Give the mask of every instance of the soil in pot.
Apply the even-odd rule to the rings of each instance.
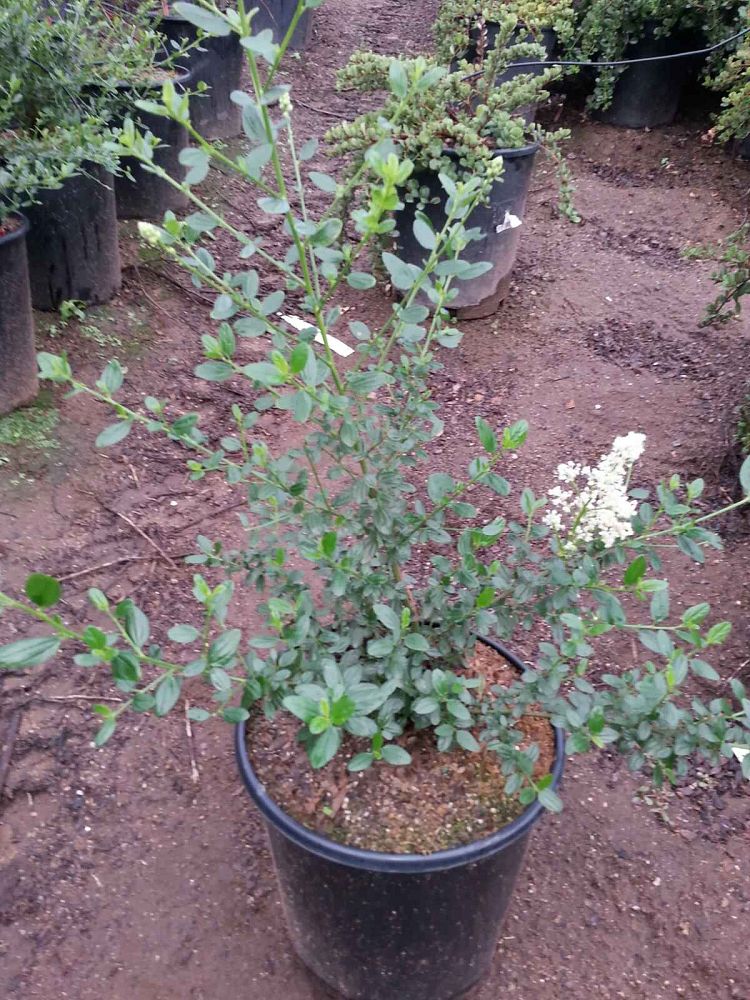
[[[188,206],[189,197],[161,178],[147,170],[132,158],[124,157],[121,165],[128,170],[131,176],[123,174],[117,176],[115,182],[117,217],[121,219],[137,219],[147,221],[161,221],[166,211],[179,212]],[[185,169],[179,162],[180,153],[189,145],[189,136],[184,126],[170,119],[138,110],[137,114],[141,129],[152,133],[161,144],[154,152],[154,162],[175,178],[184,177]],[[192,82],[192,76],[186,69],[178,73],[169,72],[178,91],[186,89]],[[151,84],[154,90],[161,90],[161,81],[154,80]]]
[[[297,0],[254,0],[252,6],[258,8],[252,23],[252,28],[254,35],[269,28],[273,33],[274,41],[279,42],[285,37],[297,8]],[[291,48],[296,49],[304,48],[309,42],[312,31],[312,10],[308,10],[303,14],[291,39]]]
[[[14,214],[0,223],[0,416],[34,399],[38,390],[36,357],[26,245],[28,223],[25,218]]]
[[[244,782],[266,821],[292,944],[303,962],[323,981],[350,1000],[448,1000],[460,997],[487,972],[532,827],[542,813],[537,803],[524,810],[504,794],[502,775],[490,752],[440,754],[429,745],[435,738],[412,732],[401,739],[412,755],[412,764],[403,768],[380,766],[352,776],[341,763],[313,773],[295,736],[295,721],[287,732],[281,715],[274,720],[250,720],[250,764],[244,726],[237,729],[237,754]],[[539,774],[553,772],[556,783],[562,772],[563,736],[543,720],[528,717],[518,724],[526,740],[540,744]],[[481,650],[467,669],[486,676],[488,686],[507,684],[515,674],[497,652]],[[358,753],[365,741],[352,740],[351,750]]]
[[[508,293],[521,235],[527,197],[538,145],[532,144],[518,149],[497,150],[496,156],[503,156],[504,170],[502,177],[493,184],[487,203],[477,206],[466,221],[467,228],[478,228],[484,234],[480,239],[472,241],[462,253],[462,259],[468,263],[489,262],[494,267],[478,277],[452,283],[459,295],[447,306],[461,319],[475,319],[493,314]],[[413,234],[413,228],[416,212],[416,203],[411,202],[397,213],[399,256],[408,262],[421,266],[425,257],[425,252]],[[430,173],[419,179],[430,191],[429,202],[423,209],[436,231],[440,231],[445,223],[445,194],[437,176]]]
[[[205,36],[201,39],[199,47],[191,49],[180,59],[191,74],[191,85],[195,87],[202,82],[208,89],[191,97],[190,110],[191,123],[202,136],[209,139],[228,138],[235,136],[241,131],[241,110],[230,98],[231,92],[241,89],[243,53],[239,38],[235,33],[222,37]],[[177,15],[156,13],[154,17],[159,31],[169,41],[179,45],[195,42],[200,32],[194,25]]]
[[[30,225],[27,242],[32,299],[35,308],[50,311],[57,310],[63,301],[76,300],[91,304],[100,304],[109,300],[120,290],[121,272],[113,178],[102,166],[86,162],[82,168],[85,172],[64,182],[62,188],[38,192],[36,204],[27,210]]]
[[[616,81],[611,105],[606,109],[596,112],[594,116],[605,123],[628,128],[649,128],[671,124],[676,117],[683,89],[691,74],[696,70],[696,59],[684,58],[650,62],[629,66]],[[656,37],[654,23],[648,23],[644,38],[627,48],[623,59],[637,59],[668,55],[691,49],[692,41],[683,34],[676,34],[664,37]]]

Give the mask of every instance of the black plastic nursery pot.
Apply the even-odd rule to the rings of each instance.
[[[191,124],[206,139],[225,139],[238,135],[241,131],[241,109],[229,99],[232,92],[240,89],[244,61],[243,52],[238,35],[233,33],[220,37],[206,36],[199,42],[199,48],[192,48],[180,59],[190,73],[192,87],[203,81],[208,89],[192,97],[190,103]],[[195,42],[199,34],[198,28],[178,15],[163,15],[159,13],[154,15],[159,32],[169,41],[179,44]]]
[[[272,29],[274,41],[279,42],[285,37],[297,8],[297,0],[253,0],[252,6],[258,8],[251,25],[255,35],[263,30]],[[291,48],[296,49],[304,48],[309,42],[312,31],[312,10],[307,10],[301,17],[291,40]]]
[[[695,59],[682,58],[631,65],[619,76],[615,84],[612,103],[608,108],[595,113],[595,117],[608,124],[630,128],[650,128],[671,124],[676,116],[684,86],[696,66]],[[643,39],[627,48],[623,58],[628,59],[647,58],[674,54],[688,49],[691,42],[681,35],[656,37],[653,24],[649,24]]]
[[[27,219],[19,215],[11,215],[4,225],[0,223],[0,414],[4,414],[32,400],[38,391],[37,370],[26,242],[29,225]]]
[[[100,304],[109,300],[119,291],[121,284],[121,270],[113,176],[99,165],[86,162],[83,166],[84,173],[66,180],[60,189],[37,192],[37,202],[27,210],[30,226],[27,243],[32,299],[34,307],[41,310],[55,311],[63,301],[76,300],[91,304]]]
[[[178,212],[189,206],[188,196],[165,180],[147,170],[136,159],[124,157],[120,163],[129,170],[132,178],[120,173],[115,180],[115,189],[118,218],[151,221],[161,221],[166,211]],[[174,120],[135,109],[141,129],[149,131],[161,142],[154,152],[154,162],[175,179],[181,179],[187,171],[179,162],[180,153],[189,146],[189,136],[185,127]],[[182,91],[192,84],[192,74],[185,69],[173,81],[177,90]],[[162,84],[155,81],[151,88],[156,98],[161,94]]]
[[[469,243],[460,258],[468,263],[489,262],[494,266],[481,276],[467,280],[454,280],[452,287],[459,292],[447,307],[461,319],[481,318],[493,314],[508,292],[520,242],[526,203],[538,145],[534,143],[517,149],[498,150],[495,155],[503,158],[504,168],[502,177],[493,184],[487,203],[476,207],[466,221],[466,228],[479,228],[483,236]],[[422,266],[426,254],[412,232],[417,207],[412,201],[397,213],[399,256],[405,261]],[[437,176],[427,172],[418,179],[430,191],[430,202],[423,210],[437,232],[444,226],[446,196]]]
[[[501,927],[525,853],[531,831],[544,812],[537,802],[505,828],[471,844],[426,855],[380,853],[349,847],[323,837],[297,823],[274,803],[253,771],[246,748],[245,724],[236,727],[235,747],[240,772],[247,791],[262,814],[269,837],[287,923],[294,949],[305,965],[326,984],[350,1000],[456,1000],[487,974]],[[553,787],[559,785],[564,765],[564,734],[556,729]],[[524,666],[513,654],[493,642],[487,642],[519,670]]]

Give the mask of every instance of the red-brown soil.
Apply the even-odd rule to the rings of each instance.
[[[26,676],[2,676],[0,742],[11,746],[0,806],[0,995],[19,1000],[322,1000],[324,994],[291,955],[261,823],[238,781],[227,727],[198,728],[189,740],[183,718],[129,721],[101,753],[91,749],[90,702],[71,696],[113,694],[106,681],[61,660]],[[553,178],[541,163],[535,175],[515,283],[509,299],[492,320],[465,324],[462,347],[447,356],[436,391],[445,408],[446,430],[430,457],[435,467],[461,471],[472,450],[476,413],[499,424],[525,416],[533,427],[528,445],[509,470],[512,482],[544,491],[558,462],[569,457],[594,458],[627,429],[646,431],[649,451],[638,473],[645,483],[673,471],[706,477],[714,501],[730,488],[725,472],[734,413],[750,379],[747,319],[718,330],[698,329],[702,308],[713,293],[709,265],[681,260],[682,247],[730,232],[743,218],[750,178],[746,167],[698,141],[707,120],[683,118],[674,126],[649,133],[625,132],[587,122],[568,108],[561,117],[575,130],[570,149],[583,224],[577,228],[556,217]],[[560,1000],[595,995],[607,1000],[721,999],[750,997],[746,934],[750,917],[750,796],[731,767],[720,774],[697,770],[676,794],[642,791],[620,762],[603,756],[572,761],[565,775],[565,812],[546,819],[536,833],[489,978],[472,1000]],[[46,457],[0,449],[0,556],[3,587],[18,587],[31,567],[67,578],[64,611],[75,621],[89,585],[138,599],[157,628],[192,614],[191,569],[180,562],[199,532],[218,536],[235,530],[237,497],[216,482],[189,482],[180,455],[159,439],[133,435],[121,446],[99,454],[92,443],[109,417],[81,397],[61,402],[60,446]],[[78,373],[93,378],[113,352],[129,366],[126,402],[151,393],[212,421],[229,411],[227,388],[195,381],[190,372],[200,357],[199,335],[210,328],[210,299],[128,242],[124,289],[117,301],[53,337],[39,336],[41,349],[68,350]],[[333,72],[358,45],[412,53],[427,46],[436,0],[330,0],[318,13],[313,45],[289,71],[296,86],[297,134],[322,132],[337,116],[356,110],[358,97],[333,93]],[[700,568],[679,560],[674,567],[674,606],[709,600],[736,626],[719,665],[724,677],[748,676],[750,547],[746,520],[723,525],[728,547]],[[253,195],[224,180],[207,194],[250,232],[257,224]],[[387,308],[379,292],[351,298],[356,316]],[[272,443],[285,426],[284,417],[271,414],[259,430]],[[82,331],[95,322],[111,339],[102,349]],[[631,650],[619,648],[606,668],[627,666]],[[1,619],[2,640],[16,637],[18,622]],[[136,525],[175,562],[167,563],[132,526]],[[217,251],[232,266],[231,247],[221,241]],[[128,555],[139,559],[94,569]],[[250,604],[241,624],[254,623]]]

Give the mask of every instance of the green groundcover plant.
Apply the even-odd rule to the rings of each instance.
[[[578,25],[570,50],[572,57],[586,60],[615,61],[625,58],[627,48],[652,34],[657,38],[663,38],[678,31],[695,40],[695,45],[686,44],[685,48],[696,48],[700,45],[716,43],[729,36],[737,29],[738,12],[744,4],[739,0],[583,0],[578,7]],[[598,70],[597,82],[589,103],[592,108],[605,109],[611,104],[615,84],[624,67]]]
[[[606,747],[624,754],[633,771],[646,770],[659,780],[684,774],[693,756],[717,762],[750,747],[750,699],[738,679],[724,685],[708,659],[730,632],[704,602],[673,614],[660,557],[671,546],[700,563],[704,548],[721,544],[709,525],[720,513],[698,507],[704,483],[674,476],[651,491],[633,485],[634,466],[644,447],[643,434],[627,433],[596,464],[562,463],[546,496],[514,490],[503,472],[529,433],[523,420],[501,429],[477,416],[475,452],[462,476],[422,470],[426,451],[444,428],[429,388],[443,353],[461,342],[446,310],[457,283],[475,272],[460,256],[472,235],[464,223],[487,187],[483,177],[441,178],[447,195],[446,223],[438,232],[420,215],[414,229],[428,256],[422,269],[381,251],[381,262],[403,295],[379,325],[345,318],[340,293],[373,288],[376,279],[359,263],[389,230],[414,165],[397,141],[402,116],[435,79],[426,64],[393,61],[389,77],[394,103],[365,159],[369,181],[349,219],[308,209],[311,185],[335,203],[337,184],[331,176],[309,168],[316,141],[297,142],[292,123],[292,96],[277,74],[289,37],[278,47],[267,31],[255,36],[246,6],[222,12],[206,0],[198,5],[176,4],[176,10],[213,34],[239,33],[247,55],[251,91],[238,96],[250,149],[235,155],[223,152],[194,133],[185,183],[197,211],[182,222],[169,215],[161,227],[142,224],[143,236],[214,295],[215,332],[204,335],[196,379],[243,387],[231,396],[230,427],[201,426],[198,413],[176,413],[169,401],[146,396],[141,407],[120,401],[124,370],[112,360],[93,386],[77,379],[64,356],[40,354],[41,376],[100,401],[116,418],[97,438],[103,448],[144,433],[160,435],[182,450],[193,479],[224,479],[246,500],[241,547],[200,536],[194,556],[194,608],[180,608],[164,633],[154,634],[145,612],[130,598],[114,604],[96,587],[88,592],[91,610],[78,625],[59,606],[61,584],[43,573],[29,576],[22,596],[0,592],[0,608],[38,623],[38,634],[0,647],[0,668],[31,668],[57,655],[111,675],[124,704],[94,707],[102,721],[95,743],[105,744],[127,712],[164,718],[190,689],[191,719],[251,723],[253,711],[292,713],[316,769],[340,754],[346,733],[360,742],[349,769],[410,763],[398,737],[408,729],[429,730],[445,753],[473,753],[484,743],[500,755],[511,795],[559,809],[550,776],[534,778],[537,746],[521,747],[517,721],[530,710],[567,729],[570,754]],[[260,211],[282,222],[286,253],[236,228],[195,190],[214,165],[235,174],[254,191]],[[519,681],[490,693],[465,668],[479,634],[511,641],[531,628],[542,633],[533,661]],[[643,653],[641,665],[596,679],[591,674],[597,641],[617,630],[634,638]],[[238,264],[225,273],[210,251],[212,233],[235,239]],[[188,99],[166,83],[161,110],[190,128]],[[133,133],[125,137],[128,151],[166,180],[148,142]],[[256,432],[265,411],[286,413],[291,425],[274,441]],[[241,628],[240,590],[255,591],[261,626]],[[357,342],[355,355],[343,361],[334,351],[338,335]],[[287,310],[300,311],[309,325],[297,332],[282,319]],[[246,340],[263,337],[269,346],[264,360],[246,349]],[[695,679],[718,687],[715,696],[704,701]],[[750,493],[750,462],[742,470],[743,490]],[[414,304],[419,293],[428,295],[432,308]],[[320,0],[301,0],[298,14]]]
[[[518,23],[512,15],[499,22],[495,47],[479,46],[474,58],[454,58],[452,71],[439,59],[422,57],[393,59],[373,52],[358,51],[338,74],[337,85],[340,90],[354,89],[363,92],[386,92],[384,105],[330,129],[326,137],[334,155],[348,157],[347,192],[355,187],[350,178],[367,178],[366,154],[379,135],[381,117],[392,121],[398,106],[398,124],[391,135],[415,167],[405,187],[406,197],[420,201],[428,196],[423,173],[442,173],[454,179],[465,176],[491,182],[501,179],[503,166],[497,151],[539,143],[556,165],[560,182],[560,210],[574,221],[579,221],[571,202],[572,190],[569,168],[558,144],[569,137],[569,130],[550,131],[526,120],[522,112],[546,100],[548,83],[560,75],[553,67],[538,74],[522,74],[501,82],[501,76],[515,60],[544,60],[545,50],[537,42],[513,42]],[[405,100],[390,89],[392,74],[428,79],[428,85]]]

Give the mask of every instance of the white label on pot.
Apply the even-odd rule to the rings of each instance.
[[[343,357],[347,357],[354,353],[353,349],[340,340],[328,334],[327,340],[331,350]],[[315,325],[298,317],[283,315],[282,318],[289,326],[299,331],[310,329],[315,329]],[[322,336],[318,331],[314,339],[316,343],[324,343]]]
[[[522,220],[518,217],[506,210],[506,213],[504,221],[496,226],[496,233],[501,233],[507,230],[517,228],[522,225]]]

